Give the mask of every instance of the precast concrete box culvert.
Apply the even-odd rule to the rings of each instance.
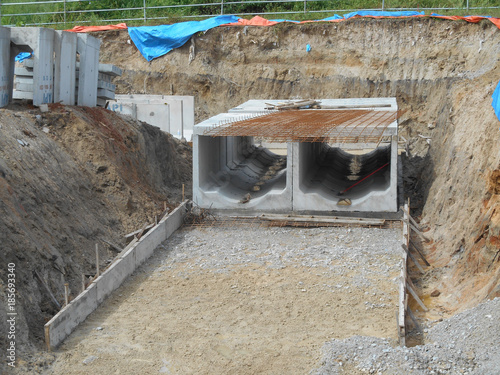
[[[331,99],[300,101],[265,100],[251,100],[237,107],[197,124],[194,129],[193,156],[193,201],[203,208],[238,210],[242,209],[265,212],[308,212],[312,211],[369,212],[397,212],[397,126],[398,112],[396,98],[368,98],[364,99]]]

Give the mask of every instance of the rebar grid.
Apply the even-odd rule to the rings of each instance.
[[[358,110],[290,110],[288,111],[275,112],[249,119],[235,120],[208,130],[204,134],[212,137],[231,136],[253,136],[273,142],[289,142],[293,141],[306,142],[323,142],[338,143],[379,142],[388,126],[398,119],[400,112],[388,111]]]

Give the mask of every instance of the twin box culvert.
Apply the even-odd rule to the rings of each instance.
[[[315,108],[276,110],[283,101],[277,100],[251,100],[239,106],[196,125],[194,130],[193,151],[193,201],[203,208],[238,210],[242,209],[266,212],[296,212],[319,211],[352,212],[398,212],[397,193],[398,143],[397,122],[398,114],[396,98],[368,98],[364,99],[324,99],[315,101]]]

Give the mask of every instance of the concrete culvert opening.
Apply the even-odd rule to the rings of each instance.
[[[333,147],[325,143],[305,143],[300,145],[303,154],[308,156],[300,160],[303,176],[300,176],[300,189],[306,193],[314,192],[327,199],[336,200],[340,197],[349,199],[355,203],[375,191],[387,191],[390,187],[391,145],[382,146],[370,151],[362,150],[347,150],[337,147]]]
[[[285,191],[287,183],[286,179],[287,157],[286,152],[278,154],[267,148],[255,143],[253,137],[199,137],[199,152],[204,156],[199,158],[199,185],[208,193],[215,193],[220,197],[236,204],[248,198],[249,193],[254,200],[270,194],[280,194]]]

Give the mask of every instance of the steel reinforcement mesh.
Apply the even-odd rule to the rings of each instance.
[[[251,118],[242,119],[237,117],[226,120],[207,130],[204,135],[216,137],[237,136],[253,136],[273,142],[323,142],[338,143],[379,142],[385,134],[387,127],[399,118],[400,112],[390,111],[358,110],[288,110],[284,111],[261,114]]]

